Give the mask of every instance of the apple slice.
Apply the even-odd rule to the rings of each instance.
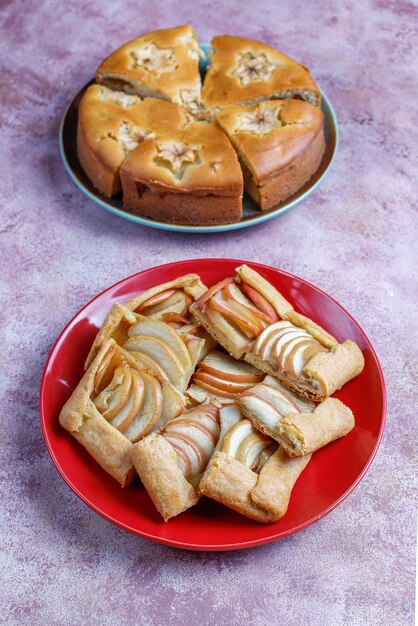
[[[131,382],[128,397],[124,405],[118,413],[109,422],[122,433],[130,426],[141,407],[144,396],[144,383],[139,373],[135,370],[130,370],[131,378]]]
[[[199,365],[199,370],[207,373],[224,380],[243,383],[254,384],[263,380],[264,374],[248,363],[237,361],[225,354],[216,350],[212,350]]]
[[[203,294],[195,304],[194,306],[197,308],[202,309],[206,308],[206,304],[212,297],[215,294],[220,290],[226,285],[233,282],[233,277],[229,277],[217,283],[210,288],[205,292]]]
[[[275,351],[277,358],[277,368],[281,371],[286,372],[286,364],[288,356],[292,353],[293,350],[299,346],[305,346],[307,338],[310,344],[309,337],[310,337],[306,332],[302,331],[299,333],[295,333],[289,336],[288,340],[283,343],[279,348],[275,347]]]
[[[248,419],[243,419],[230,429],[223,439],[222,444],[221,451],[230,456],[236,458],[239,448],[244,439],[253,433],[254,431],[253,427],[251,423]]]
[[[270,319],[251,302],[240,289],[235,282],[228,285],[223,288],[222,293],[225,299],[230,299],[235,301],[239,304],[251,314],[262,320],[267,323],[263,325],[263,328],[266,324],[270,323]]]
[[[278,450],[279,446],[277,442],[269,440],[272,442],[268,446],[263,449],[260,454],[257,466],[255,469],[256,472],[259,473],[263,467],[273,454]]]
[[[174,353],[181,364],[184,371],[191,374],[192,364],[191,358],[186,346],[180,335],[171,327],[167,324],[161,321],[144,317],[130,328],[128,332],[129,337],[138,336],[143,336],[154,337],[165,343]]]
[[[221,315],[221,314],[208,306],[205,312],[210,325],[214,328],[215,332],[219,331],[221,333],[230,341],[235,345],[240,346],[240,353],[248,343],[248,336]]]
[[[241,393],[245,391],[252,386],[252,383],[235,382],[221,379],[209,373],[202,371],[198,370],[194,376],[194,382],[198,385],[202,382],[207,384],[220,391],[225,391],[230,392],[234,394]]]
[[[263,330],[266,325],[266,323],[257,316],[255,312],[238,302],[232,298],[227,299],[224,295],[224,290],[218,293],[209,301],[209,305],[217,310],[224,315],[228,316],[233,320],[245,325],[256,336]]]
[[[185,397],[172,385],[167,381],[161,381],[161,388],[163,399],[163,405],[160,419],[155,423],[150,432],[157,432],[163,428],[166,424],[168,422],[176,417],[185,411]]]
[[[205,468],[212,454],[220,434],[219,413],[218,409],[212,405],[204,405],[201,407],[197,407],[172,420],[165,428],[163,435],[170,443],[175,445],[183,451],[189,458],[191,468],[191,472],[186,478],[192,477],[202,472]],[[190,449],[195,453],[190,455]]]
[[[163,397],[160,385],[157,380],[145,372],[141,372],[140,374],[144,384],[144,395],[142,404],[139,412],[124,434],[133,444],[144,436],[149,433],[153,426],[157,423],[161,416],[163,404]]]
[[[298,408],[299,412],[306,413],[312,412],[315,408],[316,404],[310,400],[301,397],[291,390],[284,386],[281,382],[269,375],[264,378],[263,385],[277,389],[287,396]]]
[[[112,380],[106,388],[94,399],[94,403],[99,412],[108,420],[110,420],[117,415],[126,403],[128,397],[131,384],[131,377],[130,368],[124,367],[119,367],[114,371]]]
[[[142,353],[154,359],[165,372],[170,382],[179,390],[184,391],[186,388],[190,378],[190,373],[184,371],[183,367],[173,350],[164,342],[157,338],[146,336],[134,336],[127,340],[123,346],[127,350]]]
[[[258,309],[262,311],[270,322],[273,323],[280,319],[278,314],[274,308],[266,299],[262,294],[253,287],[246,283],[242,281],[240,285],[241,290],[245,293]]]
[[[287,393],[273,387],[272,388],[262,383],[252,388],[251,392],[272,405],[282,417],[291,412],[300,412],[296,403],[294,403]]]
[[[210,392],[194,384],[185,391],[185,395],[189,398],[196,404],[201,404],[209,399],[214,400],[220,405],[230,404],[232,401],[231,399],[223,397],[219,395],[214,392]]]
[[[146,300],[137,308],[137,312],[142,312],[146,308],[151,307],[155,307],[156,305],[166,301],[170,297],[178,291],[175,289],[167,289],[169,290],[162,291],[152,296]]]
[[[131,350],[129,350],[130,354],[135,357],[135,358],[140,364],[144,366],[149,373],[154,376],[160,381],[164,380],[168,381],[168,377],[166,373],[160,365],[151,357],[145,354]]]
[[[253,432],[244,439],[239,446],[236,455],[236,459],[254,471],[258,467],[260,453],[271,444],[271,439],[268,437],[253,429]]]
[[[260,333],[253,347],[252,352],[265,360],[271,353],[272,348],[275,342],[284,334],[288,332],[294,332],[298,329],[289,322],[281,320],[269,326]]]
[[[281,415],[272,403],[258,396],[251,390],[237,397],[235,402],[237,406],[243,410],[246,415],[250,415],[256,422],[274,432],[277,428],[278,423],[283,419]]]
[[[291,378],[298,379],[301,375],[303,369],[307,362],[311,359],[313,355],[319,352],[328,352],[329,350],[312,338],[311,338],[297,344],[285,357],[285,370],[288,377]]]

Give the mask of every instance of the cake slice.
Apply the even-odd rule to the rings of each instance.
[[[120,91],[113,91],[101,85],[90,85],[83,96],[79,106],[77,133],[77,155],[83,169],[95,187],[107,197],[112,197],[121,192],[119,173],[120,166],[129,153],[146,139],[155,137],[157,132],[180,129],[188,122],[189,117],[185,110],[171,103],[151,98],[143,100],[138,96],[126,94]]]
[[[348,338],[341,343],[324,329],[312,320],[297,312],[278,290],[257,272],[245,264],[236,269],[236,275],[225,279],[210,288],[190,308],[192,313],[215,339],[236,359],[243,359],[277,379],[288,388],[305,397],[320,402],[360,373],[364,366],[364,357],[356,343]]]
[[[145,34],[125,44],[105,59],[98,69],[96,75],[97,82],[115,90],[122,91],[128,94],[135,94],[145,97],[153,97],[160,98],[174,102],[186,108],[193,114],[199,113],[201,109],[201,81],[199,71],[199,58],[204,56],[199,47],[196,35],[191,25],[185,25],[174,28],[158,30]]]
[[[211,43],[212,49],[211,62],[205,78],[202,90],[202,99],[205,106],[211,110],[230,104],[247,104],[275,98],[281,99],[294,98],[300,98],[318,107],[320,101],[320,92],[308,69],[275,49],[263,43],[234,36],[225,35],[214,37]]]
[[[216,119],[228,135],[236,150],[243,170],[246,191],[254,200],[261,210],[267,210],[291,196],[307,182],[319,167],[325,148],[323,124],[324,115],[319,108],[301,100],[274,100],[245,106],[227,105],[216,114]]]
[[[146,140],[130,153],[122,165],[120,171],[125,207],[137,213],[156,219],[179,224],[200,225],[224,224],[238,221],[242,215],[243,177],[236,154],[228,138],[215,122],[192,122],[179,132],[174,129],[171,133],[159,133],[155,139]]]

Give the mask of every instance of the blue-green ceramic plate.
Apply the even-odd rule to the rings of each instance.
[[[320,184],[325,177],[331,166],[336,154],[338,146],[338,128],[335,112],[329,100],[321,89],[322,102],[321,107],[324,114],[324,125],[326,148],[321,164],[317,171],[307,183],[295,194],[282,203],[267,211],[261,212],[249,196],[244,193],[243,206],[243,217],[237,222],[231,224],[208,226],[190,226],[173,224],[137,215],[123,208],[122,199],[109,199],[96,190],[82,169],[77,157],[76,142],[76,134],[79,102],[90,83],[79,91],[66,109],[60,128],[60,150],[65,167],[76,186],[89,198],[101,207],[112,213],[137,224],[170,231],[196,233],[210,233],[240,229],[258,224],[279,216],[294,207],[309,196]],[[209,61],[203,59],[200,70],[204,73]],[[207,55],[210,47],[203,44],[202,48]]]

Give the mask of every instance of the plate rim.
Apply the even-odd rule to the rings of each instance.
[[[42,435],[49,455],[58,472],[70,488],[86,506],[120,528],[141,537],[167,546],[194,551],[224,551],[253,548],[265,544],[274,542],[297,533],[313,524],[326,516],[344,500],[348,497],[365,475],[373,462],[381,443],[386,422],[387,406],[387,397],[386,386],[382,368],[375,350],[367,335],[353,316],[338,301],[316,285],[294,274],[276,267],[246,260],[207,257],[195,259],[184,259],[151,267],[126,277],[109,286],[97,294],[76,312],[59,334],[50,351],[43,370],[39,393],[39,409]],[[112,515],[105,512],[89,500],[67,477],[61,467],[50,442],[44,418],[45,393],[49,367],[55,357],[60,343],[64,340],[72,324],[83,312],[88,307],[105,294],[121,285],[147,273],[173,266],[177,267],[191,263],[211,263],[215,261],[220,263],[227,261],[238,265],[247,264],[257,270],[261,269],[274,270],[311,288],[328,298],[341,309],[348,318],[352,321],[366,341],[376,366],[379,379],[382,401],[382,412],[380,426],[373,449],[365,465],[357,477],[343,494],[322,511],[309,520],[302,522],[297,526],[282,532],[247,541],[239,542],[207,545],[203,544],[191,543],[186,544],[182,541],[167,538],[142,531],[118,520]]]
[[[324,180],[332,167],[336,158],[339,149],[340,135],[336,112],[331,102],[317,82],[321,97],[321,101],[326,107],[332,132],[334,137],[334,148],[327,166],[319,177],[305,192],[282,207],[265,212],[260,211],[254,215],[231,224],[207,226],[179,225],[152,219],[145,216],[137,215],[121,208],[111,205],[111,198],[107,201],[91,191],[80,181],[69,163],[64,135],[64,131],[69,113],[72,109],[74,102],[94,79],[92,79],[76,92],[66,107],[59,128],[59,150],[65,169],[76,186],[84,195],[97,205],[111,213],[136,224],[165,231],[193,233],[208,233],[229,232],[260,224],[280,216],[295,207],[315,191]],[[209,44],[201,44],[201,48],[207,53],[210,49]]]

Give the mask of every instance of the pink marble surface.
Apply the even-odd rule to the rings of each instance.
[[[69,4],[40,0],[30,9],[25,3],[1,2],[0,75],[1,167],[2,332],[0,521],[0,623],[5,624],[112,624],[345,625],[356,626],[413,624],[414,604],[416,462],[415,456],[416,313],[417,153],[418,5],[407,0],[349,3],[258,0],[256,4],[193,2],[110,2],[75,0]],[[369,472],[352,494],[326,518],[292,537],[257,549],[228,553],[189,553],[154,544],[119,530],[84,506],[62,481],[46,452],[39,426],[38,391],[44,362],[61,328],[84,303],[107,286],[128,275],[160,263],[208,256],[245,258],[279,267],[309,280],[336,298],[354,315],[374,344],[384,369],[388,391],[388,420],[381,447]],[[267,41],[307,64],[336,108],[341,130],[341,147],[334,168],[318,191],[304,203],[275,221],[234,233],[194,237],[141,228],[105,212],[83,197],[67,176],[58,153],[58,127],[67,101],[93,75],[100,59],[120,43],[144,31],[191,21],[203,42],[224,31]]]

